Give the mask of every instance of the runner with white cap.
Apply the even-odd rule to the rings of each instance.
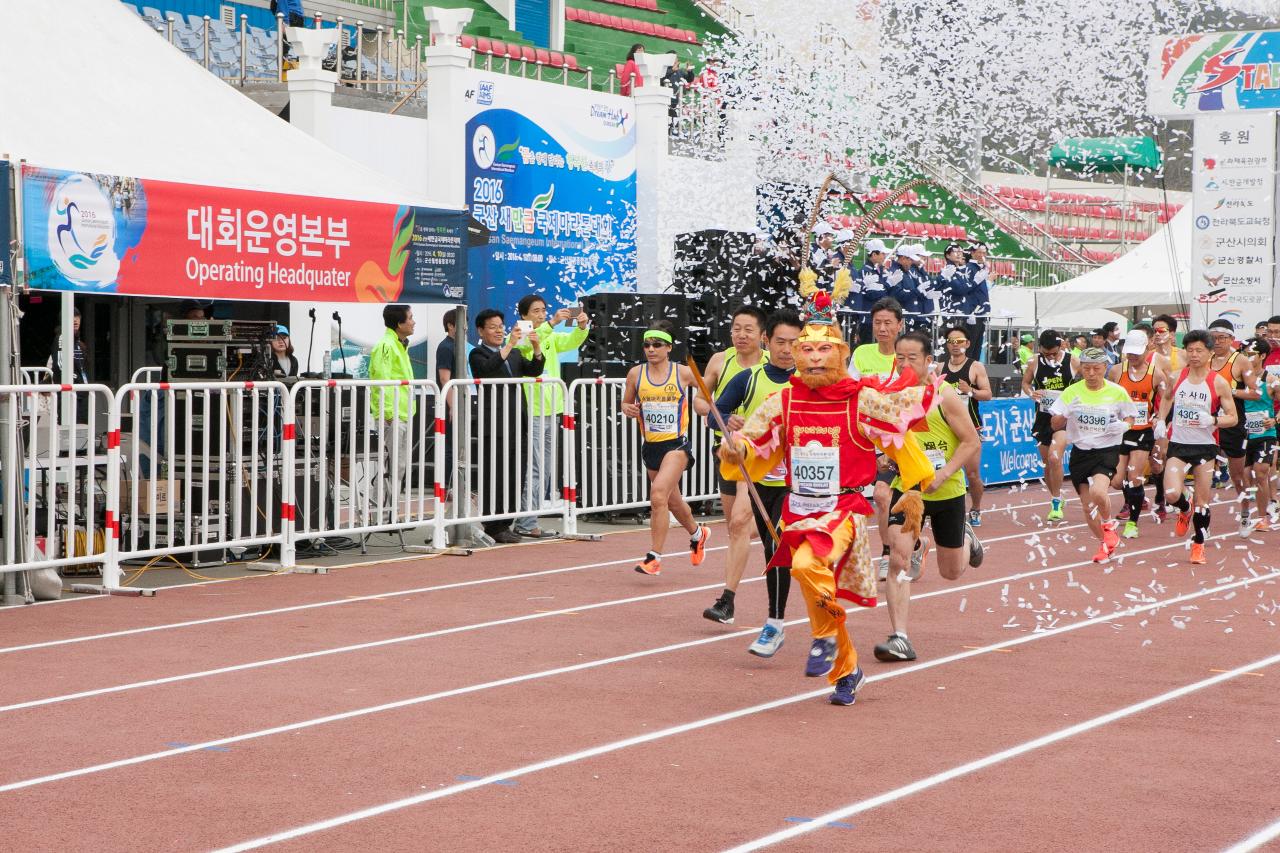
[[[1070,479],[1080,498],[1089,528],[1100,541],[1100,548],[1093,558],[1097,564],[1108,561],[1119,541],[1111,511],[1109,492],[1110,483],[1119,468],[1122,439],[1133,426],[1138,413],[1130,394],[1124,387],[1106,379],[1109,362],[1107,351],[1091,346],[1082,352],[1079,362],[1083,380],[1070,384],[1052,404],[1050,410],[1053,430],[1065,430],[1067,441],[1071,444]]]
[[[1142,331],[1134,329],[1127,334],[1122,349],[1123,362],[1110,368],[1108,379],[1124,388],[1137,410],[1131,429],[1125,433],[1121,445],[1119,467],[1113,486],[1122,488],[1128,513],[1123,532],[1124,538],[1138,538],[1138,524],[1145,498],[1145,478],[1150,455],[1155,446],[1153,423],[1158,400],[1168,393],[1167,377],[1158,360],[1148,356],[1148,336]],[[1161,489],[1157,483],[1157,494]]]

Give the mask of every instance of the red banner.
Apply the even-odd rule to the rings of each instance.
[[[465,212],[210,187],[23,166],[24,230],[29,282],[35,288],[155,296],[274,301],[378,302],[465,298]]]

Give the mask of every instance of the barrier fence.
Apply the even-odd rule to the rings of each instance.
[[[539,517],[557,516],[566,536],[578,536],[578,520],[586,514],[645,509],[649,500],[639,425],[621,414],[623,379],[580,380],[569,386],[557,379],[452,380],[442,390],[431,381],[318,380],[255,382],[165,383],[144,372],[114,393],[104,385],[23,385],[0,388],[0,446],[21,476],[0,476],[0,527],[4,572],[85,564],[102,572],[104,588],[117,589],[133,573],[172,556],[191,568],[221,563],[246,548],[277,548],[280,568],[295,569],[297,548],[314,555],[329,537],[364,538],[373,533],[428,529],[432,550],[446,549],[451,528],[500,523],[530,529]],[[697,464],[686,471],[681,489],[689,500],[712,500],[718,495],[711,460],[715,439],[702,418],[692,412],[690,442]]]

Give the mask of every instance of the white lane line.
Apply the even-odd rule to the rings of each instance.
[[[631,558],[566,567],[559,567],[535,572],[486,578],[401,590],[397,590],[291,606],[122,630],[0,648],[0,654],[21,652],[141,634],[283,614],[381,599],[449,590],[621,565],[631,563]],[[985,544],[1037,535],[1045,536],[1086,526],[1082,524],[1045,528],[1039,531],[1031,530],[983,540]],[[687,550],[667,553],[663,557],[675,557],[689,554]],[[727,550],[727,545],[707,548],[708,552]],[[220,583],[243,578],[229,578],[209,582]],[[1003,510],[996,508],[982,511],[984,514]],[[1217,501],[1214,503],[1229,503],[1232,501]],[[877,527],[873,523],[869,529]]]
[[[1261,848],[1265,844],[1280,838],[1280,819],[1264,828],[1226,849],[1223,853],[1250,853]]]
[[[451,796],[495,783],[566,765],[797,703],[828,695],[831,688],[827,687],[681,724],[605,744],[405,798],[283,831],[220,849],[215,853],[238,853],[329,829]],[[870,676],[866,681],[875,682],[895,678],[1068,632],[1192,600],[1232,588],[1280,576],[1280,571],[1268,576],[1248,579],[1150,604],[1135,607],[1037,633],[1025,635],[998,643]],[[206,748],[208,743],[185,749]],[[11,786],[1,786],[1,793]],[[825,820],[814,822],[820,826]]]
[[[648,650],[601,661],[586,662],[552,670],[410,698],[367,708],[361,708],[317,718],[61,772],[0,785],[1,793],[136,765],[184,754],[369,715],[555,674],[577,671],[610,662],[634,659],[658,651]],[[827,687],[631,738],[536,764],[507,773],[501,773],[435,791],[425,799],[417,797],[394,807],[399,808],[465,791],[494,781],[566,764],[587,758],[825,695],[830,691]],[[1248,578],[1153,603],[1138,606],[1037,633],[1029,634],[873,676],[867,680],[877,681],[901,676],[1117,619],[1123,618],[1280,577],[1278,571],[1268,575]],[[675,645],[673,649],[711,642],[719,638],[706,638],[695,642]],[[375,814],[394,809],[382,807]]]
[[[900,800],[920,792],[1091,731],[1244,675],[1250,670],[1268,667],[1280,662],[1280,653],[1202,680],[1194,682],[983,757],[850,805],[833,810],[814,819],[731,848],[725,853],[747,853],[765,848],[821,828],[831,821],[841,820]]]
[[[260,617],[418,594],[443,591],[490,584],[621,565],[634,562],[634,558],[629,558],[567,567],[561,567],[534,572],[470,580],[402,590],[397,590],[291,606],[143,627],[0,648],[0,654],[34,650],[105,639]],[[687,550],[662,555],[666,557],[687,555]],[[707,547],[708,552],[726,550],[727,546]]]
[[[176,683],[339,654],[364,650],[515,623],[652,600],[695,592],[702,592],[719,588],[721,584],[711,584],[622,599],[593,603],[472,624],[337,647],[233,665],[58,695],[0,706],[0,714],[64,702]],[[951,595],[983,587],[1094,565],[1091,560],[1061,565],[915,594],[913,598],[918,600],[940,595]],[[1167,544],[1124,555],[1133,556],[1150,553],[1183,544],[1179,539]],[[743,635],[743,633],[717,635],[707,641],[717,641]],[[763,575],[742,580],[743,584],[764,581]],[[1025,538],[1026,534],[1015,535],[983,541],[988,543],[1007,538]],[[785,623],[791,625],[806,623],[808,618]],[[1217,538],[1227,538],[1231,534],[1220,534]],[[886,606],[882,599],[876,607]],[[673,647],[664,646],[663,651]]]

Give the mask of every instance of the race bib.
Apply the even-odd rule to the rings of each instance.
[[[765,475],[762,482],[771,483],[785,483],[787,474],[785,459],[781,461]]]
[[[1190,428],[1196,428],[1200,426],[1200,419],[1205,413],[1202,409],[1179,407],[1175,407],[1173,423],[1175,427]]]
[[[1247,433],[1250,437],[1259,436],[1266,432],[1265,420],[1267,419],[1267,413],[1264,411],[1253,411],[1245,413],[1245,426]]]
[[[1061,390],[1041,390],[1042,395],[1039,406],[1040,411],[1044,413],[1049,413],[1053,405],[1060,396],[1062,392]]]
[[[678,433],[679,402],[659,402],[657,403],[644,403],[642,408],[644,423],[646,432],[652,434],[673,434]]]
[[[926,449],[925,453],[934,471],[941,469],[946,464],[947,460],[944,451],[940,449]]]
[[[791,452],[791,471],[793,491],[801,495],[816,496],[836,495],[840,489],[840,461],[838,448],[810,444],[802,447],[792,447]]]
[[[1150,403],[1145,401],[1132,401],[1137,411],[1137,415],[1134,422],[1136,424],[1141,424],[1146,423],[1149,419]]]
[[[819,514],[834,511],[837,503],[838,497],[834,495],[827,497],[815,497],[792,493],[788,498],[788,507],[791,512],[797,515],[808,515]]]
[[[1074,410],[1074,419],[1080,434],[1087,436],[1096,436],[1105,434],[1112,414],[1107,407],[1083,406]]]

